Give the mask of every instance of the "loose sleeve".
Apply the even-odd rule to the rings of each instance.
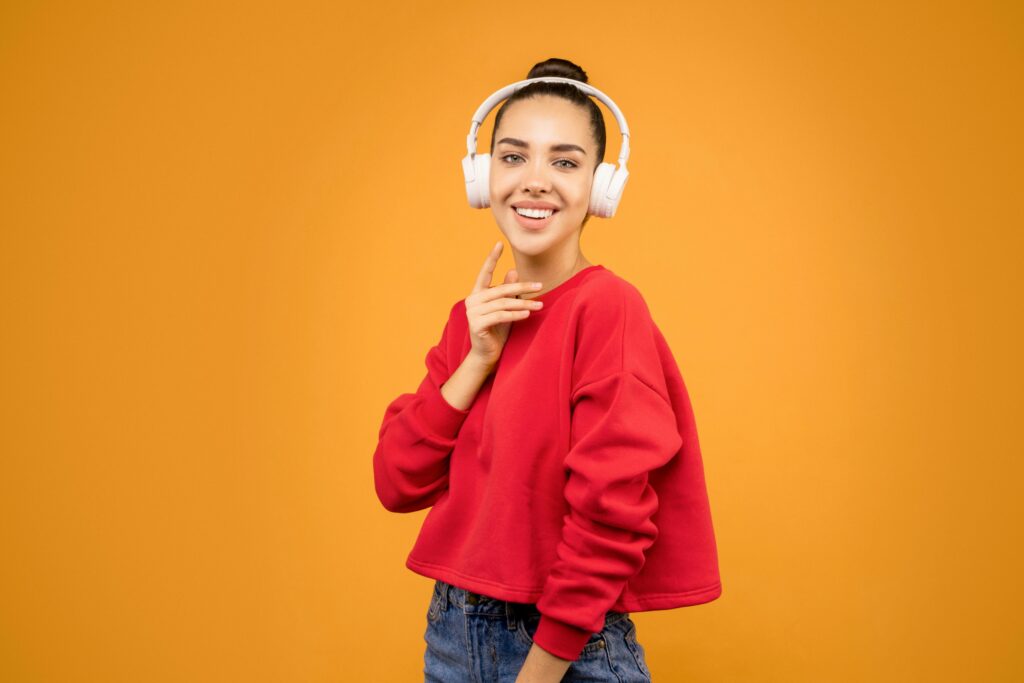
[[[461,301],[453,306],[438,344],[431,348],[425,358],[427,373],[415,393],[403,393],[391,402],[385,411],[373,460],[374,479],[377,496],[386,509],[393,512],[410,512],[431,507],[448,488],[449,458],[455,446],[458,433],[469,412],[452,406],[440,392],[440,387],[448,380],[455,368],[448,368],[448,350],[453,318]]]
[[[606,335],[589,335],[595,345],[582,349],[581,365],[587,373],[615,370],[595,379],[586,377],[571,396],[572,407],[570,449],[564,462],[567,475],[564,492],[568,512],[563,518],[562,535],[537,608],[542,614],[533,642],[561,659],[576,660],[592,634],[604,629],[606,615],[618,599],[629,580],[644,566],[646,550],[656,541],[659,532],[652,519],[659,507],[658,495],[649,482],[649,473],[671,461],[683,446],[676,416],[669,399],[646,380],[644,367],[657,368],[656,348],[645,341],[651,326],[643,324],[645,311],[641,309],[605,312]]]

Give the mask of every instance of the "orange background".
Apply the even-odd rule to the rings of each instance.
[[[637,285],[674,350],[694,401],[720,552],[724,595],[709,605],[633,616],[657,681],[1010,681],[1022,675],[1020,390],[1022,15],[1020,3],[659,3],[566,2],[531,6],[387,1],[368,3],[5,3],[0,10],[0,288],[3,304],[0,679],[8,681],[420,681],[430,581],[403,567],[424,513],[386,513],[375,497],[370,461],[386,403],[417,386],[451,303],[468,294],[481,263],[500,235],[491,213],[468,208],[460,168],[471,114],[486,96],[550,56],[572,59],[621,106],[632,129],[631,177],[615,219],[592,219],[583,236],[584,253]],[[608,162],[617,158],[620,136],[608,111]],[[507,248],[494,282],[513,264]],[[493,111],[479,137],[489,142]]]

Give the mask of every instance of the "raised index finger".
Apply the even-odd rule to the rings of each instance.
[[[503,243],[499,240],[492,249],[488,256],[485,260],[479,273],[472,292],[475,293],[488,289],[491,285],[494,270],[503,247]]]

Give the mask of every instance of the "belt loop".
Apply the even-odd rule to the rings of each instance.
[[[447,583],[443,581],[441,583],[441,590],[440,611],[446,611],[448,604],[448,593],[451,586]]]
[[[507,601],[505,602],[506,620],[508,630],[513,631],[517,630],[518,624],[519,613],[516,606]]]

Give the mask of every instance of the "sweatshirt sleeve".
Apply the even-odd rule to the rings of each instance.
[[[393,512],[410,512],[426,508],[434,504],[448,488],[449,457],[455,446],[458,433],[470,410],[460,410],[448,403],[439,389],[448,380],[455,368],[449,368],[448,359],[452,357],[448,352],[453,319],[461,302],[457,302],[452,308],[439,342],[428,351],[425,360],[427,372],[415,393],[403,393],[391,402],[386,409],[379,432],[379,440],[373,458],[374,479],[377,496],[386,509]]]
[[[598,315],[608,327],[586,327],[578,352],[582,375],[572,395],[571,442],[565,461],[567,476],[564,491],[568,512],[563,519],[562,536],[537,609],[543,614],[534,636],[534,643],[562,659],[576,660],[592,634],[604,629],[606,614],[617,601],[629,580],[644,566],[646,550],[655,542],[659,532],[652,519],[659,507],[658,496],[649,482],[649,472],[668,463],[679,451],[683,442],[670,400],[647,380],[648,370],[660,367],[656,347],[646,340],[651,326],[644,323],[645,309],[628,303]]]

